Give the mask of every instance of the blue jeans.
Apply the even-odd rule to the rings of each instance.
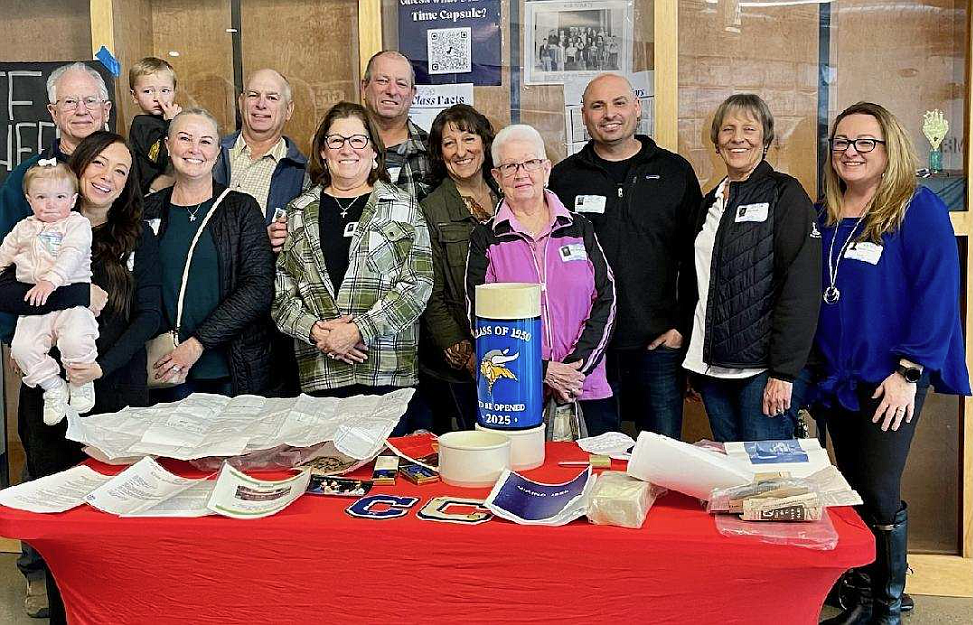
[[[590,437],[613,431],[620,431],[620,422],[614,396],[605,399],[583,400],[578,402]]]
[[[796,410],[770,418],[762,413],[763,392],[770,374],[765,372],[754,377],[739,379],[725,379],[702,375],[693,375],[693,387],[700,393],[709,419],[714,438],[717,442],[740,441],[778,440],[791,439],[794,435]]]
[[[634,421],[637,431],[647,431],[665,435],[677,439],[681,438],[685,381],[685,375],[682,365],[686,350],[660,346],[654,350],[640,349],[609,351],[606,357],[608,381],[618,402],[620,419],[624,421]]]

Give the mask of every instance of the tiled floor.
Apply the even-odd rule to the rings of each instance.
[[[15,566],[16,554],[0,554],[0,625],[41,625],[47,623],[48,619],[32,619],[25,616],[23,603],[25,587],[24,579]],[[914,614],[903,620],[910,625],[969,625],[973,620],[973,599],[962,599],[938,597],[916,596],[917,607]],[[827,608],[823,616],[831,616],[837,612]]]

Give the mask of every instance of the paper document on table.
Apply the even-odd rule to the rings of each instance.
[[[503,471],[484,503],[485,507],[497,516],[520,524],[558,526],[564,525],[584,515],[587,511],[588,495],[595,482],[590,465],[572,480],[558,484],[544,484],[530,480],[507,469]]]
[[[83,504],[87,495],[100,486],[111,480],[111,476],[103,475],[83,464],[70,469],[21,484],[0,491],[0,504],[9,507],[32,512],[47,513],[63,512]]]
[[[739,461],[665,436],[643,431],[639,435],[626,471],[630,476],[701,499],[708,499],[713,488],[726,488],[747,484],[753,481],[754,473]]]
[[[240,519],[262,518],[276,513],[285,508],[305,492],[311,475],[310,471],[306,470],[282,480],[262,480],[251,477],[225,463],[220,473],[207,507],[217,514]]]
[[[145,510],[120,515],[134,517],[200,517],[214,514],[207,506],[216,484],[215,480],[204,479],[196,481],[186,489],[181,491]]]
[[[144,458],[137,463],[129,467],[87,496],[85,500],[88,504],[102,511],[117,515],[138,513],[147,510],[187,489],[201,480],[180,477],[168,471],[151,458]]]
[[[232,457],[275,448],[283,445],[302,448],[332,441],[339,452],[358,460],[369,460],[381,451],[386,439],[407,409],[415,389],[408,388],[377,396],[356,396],[345,398],[317,398],[305,395],[294,398],[266,398],[248,395],[231,398],[197,392],[182,401],[148,407],[129,407],[120,411],[81,418],[69,415],[67,437],[96,449],[108,460],[136,455],[153,455],[185,460],[213,457]]]
[[[807,439],[774,440],[750,442],[728,442],[723,445],[727,456],[736,460],[755,473],[764,472],[787,472],[792,477],[805,477],[831,465],[827,450],[821,446],[816,438]]]
[[[626,434],[619,432],[606,432],[597,436],[578,439],[576,442],[581,449],[590,453],[604,455],[615,454],[619,455],[623,454],[628,455],[627,453],[635,444],[635,440]]]

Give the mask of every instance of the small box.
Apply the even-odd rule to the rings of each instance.
[[[394,485],[399,464],[399,457],[394,456],[380,456],[376,457],[373,471],[372,480],[375,485]]]
[[[440,478],[438,473],[424,466],[413,464],[399,466],[398,472],[404,477],[411,482],[418,485],[439,481]]]

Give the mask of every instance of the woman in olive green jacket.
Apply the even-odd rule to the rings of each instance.
[[[432,413],[434,428],[439,432],[451,430],[452,417],[456,417],[458,429],[472,429],[476,413],[475,354],[465,303],[465,271],[470,233],[477,224],[493,216],[500,195],[489,173],[491,168],[490,149],[494,134],[491,123],[471,106],[459,104],[444,110],[434,120],[428,137],[433,173],[443,180],[421,204],[429,226],[434,268],[434,287],[423,316],[419,355],[419,392]]]

